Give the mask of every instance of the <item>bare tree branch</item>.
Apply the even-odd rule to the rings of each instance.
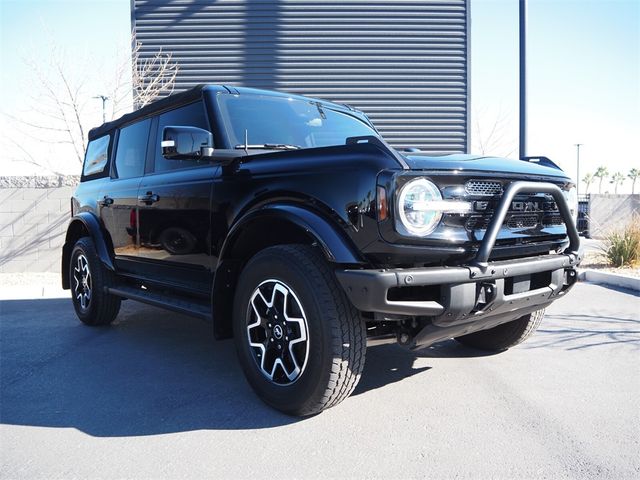
[[[507,132],[507,128],[510,124],[509,115],[503,113],[500,107],[495,115],[485,109],[478,112],[474,112],[473,116],[474,120],[473,125],[473,137],[474,143],[473,150],[483,155],[492,155],[509,157],[516,151],[516,147],[508,137]],[[490,116],[492,119],[488,120]]]
[[[29,152],[20,144],[14,140],[10,139],[11,143],[23,153],[25,157],[19,159],[13,158],[9,158],[10,161],[19,162],[24,162],[35,166],[40,168],[44,168],[59,176],[63,176],[62,173],[53,169],[49,166],[45,166],[40,162],[34,159],[30,152]]]
[[[96,117],[90,105],[96,92],[87,93],[84,85],[100,83],[102,78],[95,72],[97,79],[91,79],[86,71],[80,73],[65,66],[64,57],[52,41],[48,64],[28,57],[23,61],[31,72],[36,88],[32,90],[37,94],[29,94],[31,107],[26,115],[3,113],[11,121],[16,132],[27,138],[53,145],[69,145],[77,162],[82,163],[87,146],[88,139],[86,134]],[[178,69],[170,54],[166,54],[161,51],[141,53],[141,42],[132,42],[126,52],[120,52],[122,60],[117,67],[111,84],[100,93],[107,93],[111,106],[111,119],[134,109],[139,108],[173,92]],[[28,142],[17,142],[12,139],[12,146],[25,158],[18,160],[52,170],[41,162],[29,149]],[[75,61],[75,65],[83,63]]]
[[[134,95],[134,103],[136,108],[142,108],[155,100],[159,97],[165,95],[169,95],[173,92],[177,75],[179,68],[177,63],[173,62],[172,57],[170,53],[164,54],[161,49],[156,53],[148,57],[141,52],[142,46],[141,42],[136,42],[132,54],[132,80]]]

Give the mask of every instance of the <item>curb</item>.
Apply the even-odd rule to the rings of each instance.
[[[18,300],[43,299],[70,298],[70,292],[64,290],[58,286],[46,286],[32,286],[28,287],[20,286],[0,286],[0,300]]]
[[[617,274],[589,269],[579,271],[578,280],[609,286],[628,289],[636,292],[640,292],[640,278],[626,275]]]

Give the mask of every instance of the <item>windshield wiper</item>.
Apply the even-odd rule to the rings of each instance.
[[[243,144],[239,144],[235,146],[235,149],[257,149],[278,150],[296,150],[302,148],[298,145],[284,144],[276,144],[266,143],[264,144],[251,144],[247,145]]]

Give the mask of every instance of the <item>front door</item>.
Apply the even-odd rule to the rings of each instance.
[[[206,294],[210,293],[213,268],[210,249],[210,209],[213,180],[218,168],[207,161],[189,160],[169,160],[162,156],[161,141],[163,129],[167,126],[193,126],[209,130],[203,103],[199,101],[161,114],[152,128],[153,145],[150,145],[150,161],[138,191],[138,226],[139,244],[138,255],[143,268],[152,272],[153,276],[175,287]]]

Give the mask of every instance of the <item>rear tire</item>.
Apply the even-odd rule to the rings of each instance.
[[[503,351],[519,344],[523,342],[531,336],[536,331],[544,316],[546,310],[542,309],[531,313],[513,321],[489,329],[454,338],[459,342],[467,346],[483,350],[492,351]]]
[[[302,416],[316,414],[339,403],[351,394],[359,380],[364,366],[366,345],[366,331],[358,312],[349,301],[324,258],[315,248],[304,245],[282,245],[268,248],[255,255],[243,270],[236,290],[233,318],[234,338],[240,362],[249,383],[263,401],[276,409],[289,414]]]
[[[103,265],[96,252],[92,239],[84,236],[77,241],[72,251],[69,272],[69,278],[73,304],[78,318],[85,324],[91,326],[108,325],[115,319],[119,311],[121,303],[121,298],[105,292],[106,287],[113,285],[114,274]]]

